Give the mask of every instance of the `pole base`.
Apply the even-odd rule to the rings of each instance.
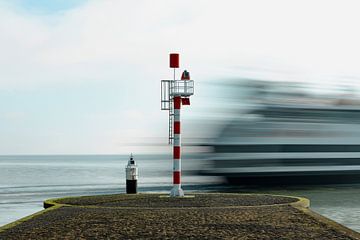
[[[184,192],[181,188],[181,186],[174,186],[171,191],[170,193],[170,197],[184,197],[185,195],[184,196]]]

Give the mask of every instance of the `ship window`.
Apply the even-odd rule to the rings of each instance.
[[[312,109],[292,108],[272,107],[268,107],[268,108],[255,111],[251,113],[259,114],[267,118],[283,119],[284,118],[292,119],[298,121],[308,120],[312,120],[326,122],[336,122],[347,123],[356,122],[356,123],[360,122],[360,110],[345,110],[337,109],[333,110],[329,109]]]
[[[214,146],[215,152],[222,153],[242,153],[240,152],[247,153],[253,152],[258,153],[283,152],[360,152],[360,145],[342,145],[328,144],[330,145],[324,144],[284,144],[256,144],[252,145],[218,145]]]

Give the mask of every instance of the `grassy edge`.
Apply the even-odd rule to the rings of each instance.
[[[297,201],[286,203],[272,204],[268,204],[248,206],[240,206],[220,207],[223,208],[243,208],[262,207],[281,206],[286,205],[297,206],[307,208],[310,206],[310,202],[307,198],[285,195],[266,194],[256,193],[202,193],[192,192],[192,194],[201,195],[219,195],[217,194],[226,195],[256,195],[254,196],[260,195],[280,197],[284,197],[289,198],[296,199]],[[62,200],[78,198],[79,199],[89,197],[102,197],[116,195],[124,195],[122,194],[108,194],[104,195],[100,195],[80,196],[75,196],[59,198],[49,199],[44,201],[44,207],[49,206],[49,207],[54,206],[58,204],[65,206],[70,206],[88,208],[115,208],[128,209],[139,208],[137,207],[103,207],[95,205],[81,205],[61,203],[56,202]],[[139,193],[131,196],[137,196],[156,195],[160,194],[161,195],[168,196],[163,193],[159,193],[153,192],[155,193]],[[205,208],[217,208],[215,207],[202,207]],[[142,209],[147,209],[146,207],[142,207]],[[171,209],[175,209],[172,206]],[[181,209],[185,209],[182,206]],[[161,208],[166,208],[165,206]],[[192,207],[187,207],[190,208]]]
[[[24,217],[15,221],[0,227],[0,233],[1,233],[22,223],[30,220],[34,218],[44,214],[50,211],[52,211],[60,208],[64,205],[60,204],[57,204],[53,206],[45,209],[41,211],[35,213]]]
[[[0,233],[5,231],[18,225],[24,222],[32,219],[48,212],[55,210],[64,206],[74,206],[84,208],[100,208],[97,206],[84,206],[67,204],[59,203],[57,201],[74,198],[80,198],[102,196],[109,196],[115,194],[108,194],[107,195],[103,195],[81,196],[74,196],[48,199],[44,201],[43,205],[45,209],[43,210],[22,218],[10,223],[0,227]],[[283,195],[261,194],[253,194],[233,193],[220,193],[226,195],[269,195],[282,197],[286,197],[298,199],[298,201],[290,203],[278,204],[267,205],[253,206],[240,206],[243,207],[266,207],[278,205],[286,205],[297,206],[305,208],[309,207],[309,200],[304,198]],[[164,194],[162,193],[140,193],[137,195],[160,194]],[[218,193],[193,193],[196,194],[220,194]],[[128,208],[126,207],[120,207],[123,208]]]
[[[285,205],[289,205],[299,210],[305,214],[324,224],[329,226],[340,232],[341,232],[348,236],[352,237],[356,239],[360,239],[360,233],[359,233],[344,226],[315,212],[309,209],[310,203],[308,199],[300,197],[289,196],[285,195],[260,194],[247,194],[225,193],[220,193],[223,194],[246,195],[267,195],[283,197],[288,197],[298,199],[298,201],[290,203],[276,204],[269,205],[251,206],[250,207],[260,207],[267,206],[265,207],[274,206]],[[64,206],[76,206],[74,205],[58,203],[56,201],[72,198],[92,197],[93,196],[71,196],[73,197],[68,197],[49,199],[44,201],[44,210],[37,212],[33,214],[20,219],[13,222],[0,227],[0,233],[5,231],[27,221],[51,211],[58,209]],[[108,196],[113,194],[107,195],[96,195],[93,197],[99,196]],[[77,206],[78,207],[90,207],[88,206]],[[144,194],[138,194],[141,195],[147,195],[148,193]],[[248,207],[250,206],[238,206],[241,207]],[[98,206],[90,206],[96,208]],[[208,193],[200,193],[203,194],[210,194]],[[153,194],[159,194],[157,193],[150,193]],[[218,193],[212,193],[215,194],[220,194]]]

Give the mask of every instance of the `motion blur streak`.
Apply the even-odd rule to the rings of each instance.
[[[252,183],[281,183],[285,184],[296,183],[306,184],[351,182],[360,180],[360,100],[355,87],[332,87],[328,89],[305,83],[266,81],[250,79],[240,79],[226,83],[220,87],[225,88],[223,100],[227,100],[220,113],[222,120],[207,128],[204,132],[212,132],[213,137],[195,140],[194,146],[203,146],[210,150],[206,155],[207,165],[199,172],[204,175],[225,176],[229,182],[245,184]],[[215,107],[211,112],[216,113]]]

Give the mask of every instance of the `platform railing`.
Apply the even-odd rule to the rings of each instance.
[[[194,81],[192,80],[174,80],[170,86],[170,95],[173,96],[183,96],[187,97],[193,95],[194,93]]]

